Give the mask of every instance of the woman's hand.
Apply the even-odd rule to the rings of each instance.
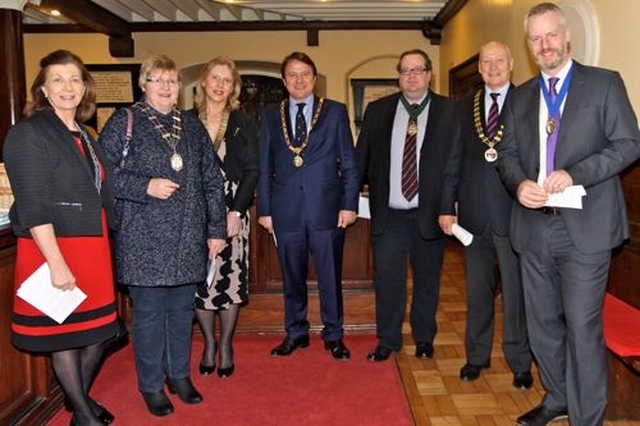
[[[65,291],[73,290],[76,285],[76,281],[75,277],[69,268],[61,252],[57,242],[53,226],[52,224],[43,224],[30,228],[30,232],[41,253],[48,265],[50,270],[50,275],[52,286]]]
[[[232,210],[227,213],[227,237],[235,237],[241,232],[242,228],[242,219],[238,216],[237,211]]]
[[[57,261],[55,262],[48,262],[50,270],[50,274],[52,286],[64,291],[68,291],[73,290],[76,286],[76,281],[75,277],[68,267],[64,261]]]
[[[165,200],[171,197],[180,186],[180,185],[168,179],[160,178],[152,178],[149,182],[147,190],[147,194],[153,197],[160,199]]]
[[[222,251],[226,246],[226,240],[224,239],[208,239],[207,242],[209,250],[208,259],[212,259],[216,256],[222,252]]]

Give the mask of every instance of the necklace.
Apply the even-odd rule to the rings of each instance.
[[[214,140],[212,141],[215,149],[217,152],[224,139],[228,125],[228,122],[230,114],[229,110],[225,109],[222,113],[216,136]]]
[[[177,172],[181,171],[184,166],[184,161],[181,155],[177,153],[177,146],[180,141],[180,136],[182,128],[181,123],[181,110],[174,105],[172,111],[173,124],[171,134],[167,131],[162,123],[161,124],[151,107],[145,103],[139,102],[134,105],[143,112],[152,123],[154,127],[160,134],[167,145],[172,149],[173,153],[170,158],[170,165],[173,170]]]
[[[286,145],[294,153],[293,163],[294,167],[298,168],[303,167],[304,161],[301,155],[302,151],[306,148],[309,140],[309,134],[317,122],[325,98],[320,98],[318,106],[313,116],[310,129],[305,138],[299,147],[294,147],[291,142],[290,136],[287,128],[285,110],[286,100],[282,101],[280,106],[281,124]]]
[[[81,139],[89,152],[89,156],[92,162],[93,170],[94,184],[99,194],[100,193],[102,184],[101,179],[101,171],[100,164],[90,139],[85,130],[76,122],[74,122],[75,126],[78,130],[80,134]]]
[[[497,160],[498,156],[497,150],[494,147],[501,141],[504,130],[504,125],[502,123],[492,139],[489,139],[484,132],[482,125],[480,111],[480,99],[482,90],[478,90],[474,97],[473,114],[475,129],[482,143],[488,146],[488,148],[484,154],[485,160],[488,162],[493,162]]]

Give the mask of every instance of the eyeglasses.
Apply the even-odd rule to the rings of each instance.
[[[427,70],[427,68],[425,67],[419,67],[415,68],[401,68],[399,72],[400,72],[401,75],[405,76],[416,75],[420,75],[424,74]]]
[[[179,86],[180,82],[176,80],[168,80],[157,78],[146,78],[145,81],[156,85],[164,86],[168,85],[173,88]]]
[[[298,79],[307,80],[311,78],[312,76],[312,72],[308,71],[304,71],[306,72],[296,73],[292,72],[288,73],[285,74],[285,79],[294,81]]]
[[[233,80],[229,78],[225,77],[223,77],[220,75],[211,75],[211,79],[217,84],[221,84],[220,83],[225,86],[228,86],[232,84],[233,82]]]

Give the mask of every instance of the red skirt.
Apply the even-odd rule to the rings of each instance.
[[[66,237],[57,237],[57,243],[67,264],[76,279],[76,285],[88,296],[63,323],[59,324],[17,296],[16,291],[24,281],[44,263],[44,259],[34,240],[27,238],[18,238],[15,277],[14,300],[11,333],[12,343],[20,349],[37,352],[50,352],[85,346],[104,341],[114,336],[115,332],[116,309],[111,252],[108,236],[104,211],[102,217],[102,236]]]

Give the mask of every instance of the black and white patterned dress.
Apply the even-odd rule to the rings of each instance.
[[[248,255],[250,219],[248,211],[242,218],[242,228],[236,237],[227,238],[227,245],[221,253],[216,257],[216,268],[214,280],[210,288],[204,283],[198,286],[196,294],[195,307],[199,309],[212,310],[220,310],[225,309],[231,304],[240,304],[248,301],[248,275],[249,259]],[[229,201],[234,199],[239,183],[232,181],[225,176],[225,195],[228,205],[232,204]],[[223,140],[218,151],[218,155],[223,161],[226,153],[226,144]]]

